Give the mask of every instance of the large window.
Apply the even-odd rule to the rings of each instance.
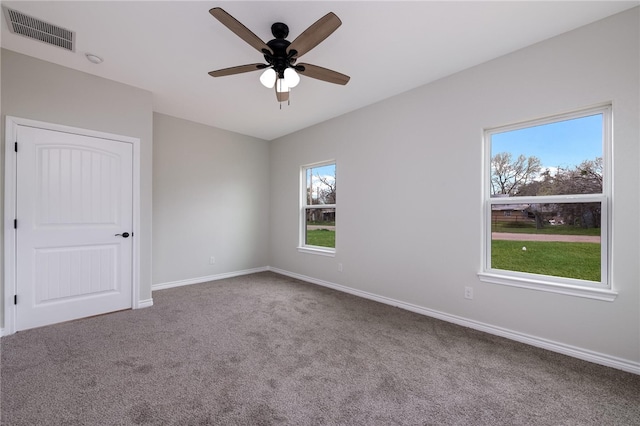
[[[485,131],[485,239],[483,267],[480,277],[484,281],[608,300],[612,300],[615,294],[611,289],[608,271],[610,253],[608,244],[610,193],[610,182],[611,109],[605,106],[520,124],[491,129]]]
[[[302,167],[301,203],[300,218],[300,243],[299,250],[307,252],[329,255],[335,254],[336,216],[336,162],[330,161]]]

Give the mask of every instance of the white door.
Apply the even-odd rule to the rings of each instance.
[[[16,212],[17,216],[16,247],[16,331],[128,308],[132,308],[132,266],[133,212],[132,197],[133,161],[132,144],[118,141],[20,125],[17,130],[18,151],[17,158]]]

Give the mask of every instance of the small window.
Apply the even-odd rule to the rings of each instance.
[[[301,204],[300,217],[300,240],[299,251],[330,255],[335,254],[336,220],[336,165],[334,161],[302,166]]]
[[[610,203],[609,179],[610,171],[608,154],[611,140],[611,108],[607,106],[530,122],[486,130],[485,135],[485,251],[481,279],[486,281],[611,300],[612,291],[609,279],[608,210]]]

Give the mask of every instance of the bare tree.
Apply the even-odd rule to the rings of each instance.
[[[534,181],[540,172],[541,168],[541,164],[540,159],[534,156],[526,157],[521,154],[513,161],[512,154],[504,151],[493,156],[491,160],[491,187],[492,195],[498,194],[519,195],[519,190]]]
[[[332,179],[326,176],[317,175],[318,179],[322,184],[318,190],[318,199],[324,204],[336,204],[336,180],[334,175]]]
[[[576,167],[556,177],[556,194],[593,194],[602,193],[603,189],[603,162],[602,157],[597,157],[593,160],[586,160]],[[558,204],[558,214],[565,218],[566,222],[576,225],[578,224],[584,228],[600,227],[601,213],[601,207],[599,203],[579,203],[575,204]]]
[[[553,176],[548,169],[541,173],[539,178],[519,188],[518,195],[542,196],[547,195],[594,194],[601,193],[603,188],[603,164],[602,157],[597,157],[593,160],[586,160],[572,169],[558,168]],[[531,204],[528,210],[535,216],[537,228],[541,228],[545,222],[544,218],[550,215],[560,216],[569,224],[585,227],[600,227],[601,207],[599,203],[558,203],[556,204]]]
[[[576,167],[574,180],[577,184],[575,193],[601,193],[603,189],[603,157],[597,157],[593,160],[586,160]]]
[[[306,191],[307,201],[308,205],[327,204],[336,204],[336,187],[335,168],[333,176],[327,175],[321,175],[316,169],[310,168],[307,171],[307,187]]]
[[[307,169],[307,201],[308,205],[313,205],[336,204],[336,187],[335,170],[333,176],[326,175],[322,175],[312,168]],[[311,222],[320,221],[335,220],[335,210],[331,213],[332,208],[328,210],[322,209],[307,209],[306,213],[307,223]]]

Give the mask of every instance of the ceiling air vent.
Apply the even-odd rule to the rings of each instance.
[[[51,24],[9,8],[3,7],[6,19],[9,25],[10,31],[17,34],[63,48],[70,51],[75,51],[74,43],[75,33],[67,29]]]

